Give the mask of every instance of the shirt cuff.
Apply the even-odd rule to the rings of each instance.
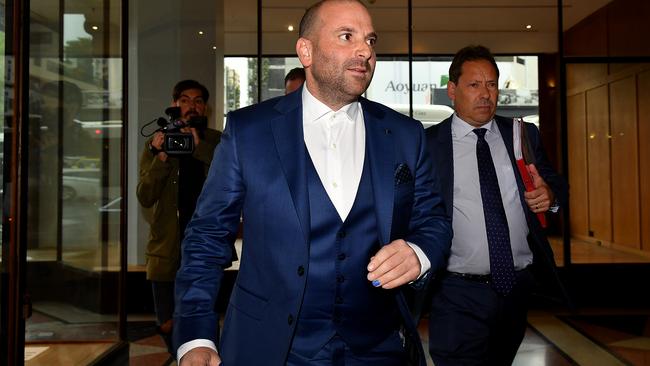
[[[421,267],[420,273],[417,279],[419,279],[427,272],[428,272],[431,267],[431,263],[430,261],[420,247],[410,242],[406,242],[414,251],[420,263],[420,269]]]
[[[177,353],[177,359],[179,363],[181,359],[186,353],[195,348],[202,347],[212,348],[216,352],[218,352],[215,345],[211,340],[205,339],[194,339],[196,340],[189,341],[183,344],[178,348]]]
[[[559,211],[560,207],[558,200],[556,199],[551,206],[550,206],[548,211],[550,211],[552,213],[557,213]]]

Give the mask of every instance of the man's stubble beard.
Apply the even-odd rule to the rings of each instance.
[[[315,62],[311,65],[312,69],[312,74],[318,86],[318,92],[329,104],[344,106],[357,100],[367,89],[373,77],[374,70],[368,61],[348,60],[342,65],[340,70],[336,70],[339,66],[324,54],[320,52],[316,52],[314,56],[320,56],[321,62]],[[358,81],[354,81],[355,86],[350,85],[346,81],[346,73],[349,67],[363,66],[368,70],[369,80]],[[355,87],[357,82],[366,83],[359,90]]]

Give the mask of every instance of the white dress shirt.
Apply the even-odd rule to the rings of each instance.
[[[365,156],[365,124],[361,104],[357,101],[342,107],[337,111],[333,111],[309,92],[307,82],[302,92],[303,118],[303,129],[305,145],[321,181],[332,203],[335,207],[342,221],[346,219],[354,203],[361,178]],[[430,269],[431,265],[429,260],[421,249],[414,243],[406,242],[415,251],[421,266],[420,277]]]
[[[304,141],[314,166],[323,185],[332,203],[336,209],[343,222],[350,212],[355,200],[363,169],[365,154],[365,128],[363,114],[359,102],[354,102],[343,107],[337,111],[333,111],[327,106],[314,97],[305,87],[302,94]]]
[[[490,274],[489,254],[484,214],[482,204],[476,152],[477,135],[471,131],[475,128],[454,114],[451,128],[452,132],[454,176],[453,191],[453,236],[450,256],[447,269],[452,272],[476,274]],[[520,198],[514,170],[503,140],[496,122],[493,120],[481,127],[488,129],[485,136],[494,163],[509,229],[513,258],[516,269],[522,269],[532,263],[533,257],[527,242],[528,228],[523,207]]]

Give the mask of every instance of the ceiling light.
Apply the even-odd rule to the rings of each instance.
[[[198,33],[199,35],[203,35],[205,33],[203,31],[199,31]]]
[[[212,49],[215,50],[218,48],[215,46],[213,46]]]
[[[532,25],[528,24],[527,26],[526,24],[526,29],[530,30],[531,28],[532,30]]]
[[[289,25],[287,28],[289,32],[290,30],[290,32],[294,31],[294,29],[293,25]]]
[[[93,30],[98,30],[99,28],[99,27],[95,25],[91,27]]]

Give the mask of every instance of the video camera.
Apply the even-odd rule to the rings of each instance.
[[[192,127],[198,129],[201,133],[207,126],[207,119],[203,116],[193,116],[186,122],[182,120],[180,114],[181,112],[180,107],[169,107],[164,111],[168,118],[166,119],[162,117],[158,118],[157,122],[160,131],[164,132],[164,137],[163,150],[169,155],[177,155],[192,154],[194,150],[194,139],[192,134],[180,132],[181,128],[188,127]]]

